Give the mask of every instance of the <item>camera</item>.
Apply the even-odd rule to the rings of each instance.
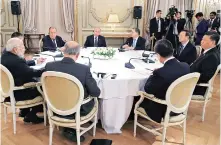
[[[171,8],[169,8],[169,13],[168,11],[167,17],[170,17],[172,20],[173,18],[178,11],[178,10],[175,6],[171,6]]]
[[[194,14],[195,10],[185,10],[186,14],[186,17],[190,19],[192,19],[192,18]]]

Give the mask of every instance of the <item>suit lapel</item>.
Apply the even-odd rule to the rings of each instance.
[[[94,36],[93,34],[91,39],[92,43],[92,46],[94,46]]]
[[[194,61],[193,64],[198,62],[205,58],[205,57],[211,53],[213,53],[213,50],[214,52],[216,48],[213,48],[207,52],[204,54],[203,54]],[[192,65],[192,64],[191,63],[191,65]]]

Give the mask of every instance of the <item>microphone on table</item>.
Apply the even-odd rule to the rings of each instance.
[[[83,58],[87,58],[89,61],[89,66],[91,69],[92,65],[92,64],[89,57],[84,56],[80,56]]]
[[[131,60],[134,60],[135,59],[144,61],[146,63],[156,63],[154,61],[148,58],[132,58],[128,61],[130,62],[125,63],[125,67],[131,69],[135,69],[135,67],[131,64]]]
[[[154,53],[146,54],[149,56],[142,60],[146,63],[156,63],[152,60],[148,58],[151,57],[156,54],[155,51]],[[144,55],[141,56],[146,57]]]
[[[131,64],[131,60],[137,59],[138,60],[145,60],[141,58],[130,58],[129,62],[125,63],[125,67],[131,69],[135,69],[135,67]]]

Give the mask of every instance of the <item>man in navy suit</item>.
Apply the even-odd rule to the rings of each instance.
[[[63,47],[65,43],[61,37],[59,36],[57,36],[57,31],[55,27],[50,27],[49,30],[49,35],[46,36],[42,39],[43,43],[43,51],[56,51],[56,48]]]
[[[153,75],[150,76],[147,81],[144,87],[146,93],[151,94],[152,94],[157,98],[164,100],[165,100],[167,90],[172,83],[177,79],[182,76],[187,74],[191,71],[189,65],[183,62],[179,62],[178,60],[173,57],[173,48],[172,43],[165,39],[156,42],[155,48],[155,52],[156,52],[160,62],[164,64],[164,66],[160,68],[153,71]],[[160,104],[147,99],[143,99],[145,100],[141,103],[141,107],[144,108],[149,117],[153,120],[159,123],[161,122],[162,118],[164,118],[166,111],[166,105]],[[175,113],[171,113],[171,115],[176,115]]]
[[[185,62],[190,65],[191,64],[195,61],[197,56],[196,47],[190,42],[191,34],[186,30],[182,30],[179,35],[179,39],[180,43],[181,43],[177,49],[177,50],[174,56],[181,62]]]
[[[144,38],[140,37],[140,30],[137,28],[133,28],[131,32],[131,36],[133,37],[128,38],[126,41],[121,47],[122,48],[129,50],[145,50],[145,44],[146,40]]]
[[[105,37],[100,35],[101,31],[101,29],[99,28],[95,28],[94,30],[94,34],[87,37],[87,38],[84,45],[85,48],[90,47],[107,47]]]
[[[196,34],[195,41],[195,45],[200,45],[202,39],[204,35],[208,30],[209,26],[208,22],[203,18],[203,14],[204,13],[200,12],[195,15],[195,16],[198,21],[198,24],[196,28]]]

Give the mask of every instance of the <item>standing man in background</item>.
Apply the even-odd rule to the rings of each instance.
[[[200,12],[195,15],[195,16],[198,21],[198,24],[196,28],[195,44],[196,45],[200,45],[202,39],[205,34],[208,30],[209,26],[207,21],[203,18],[203,14],[204,13]]]
[[[176,19],[177,23],[177,27],[178,35],[182,30],[183,32],[184,28],[186,21],[184,18],[181,18],[182,13],[181,12],[177,12],[176,15],[175,19]]]
[[[150,28],[149,26],[150,34],[151,39],[152,37],[153,43],[152,41],[154,47],[155,43],[155,42],[161,39],[162,39],[163,36],[165,32],[165,23],[163,18],[161,18],[162,12],[161,10],[157,10],[156,12],[156,16],[150,20]]]
[[[208,31],[213,30],[211,31],[215,31],[220,34],[219,29],[220,25],[220,21],[219,18],[216,17],[217,13],[216,15],[216,12],[211,12],[210,15],[210,19],[208,21],[209,27]]]
[[[101,29],[99,28],[95,28],[93,32],[94,32],[94,34],[87,37],[87,38],[84,45],[85,48],[90,47],[107,47],[105,37],[100,35],[101,31]]]
[[[57,35],[57,29],[54,27],[50,27],[49,30],[49,35],[46,36],[42,39],[43,43],[43,51],[56,51],[56,48],[63,47],[65,43],[61,37]]]

